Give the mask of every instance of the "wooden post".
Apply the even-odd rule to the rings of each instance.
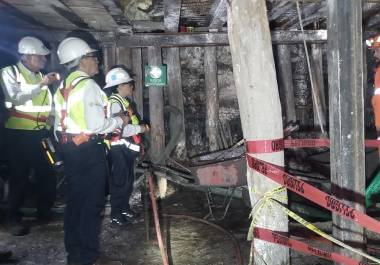
[[[311,73],[313,77],[313,82],[314,92],[312,97],[313,99],[313,103],[314,125],[315,129],[320,129],[322,126],[323,132],[326,127],[326,101],[324,87],[323,71],[322,56],[322,44],[312,44],[311,47]]]
[[[265,0],[247,0],[245,1],[228,1],[228,34],[231,51],[235,84],[237,92],[244,138],[249,141],[256,140],[270,140],[283,138],[283,129],[281,113],[281,108],[276,77],[269,25]],[[289,249],[259,240],[254,241],[255,248],[267,264],[278,265],[289,264]],[[248,187],[250,192],[251,205],[254,205],[263,194],[280,186],[264,176],[249,168],[247,172]],[[288,220],[286,215],[275,204],[270,212],[266,207],[258,219],[258,225],[277,231],[288,231]],[[284,166],[284,155],[283,151],[273,153],[253,154],[257,158],[279,166]],[[262,264],[258,260],[256,264]],[[286,191],[282,195],[286,196]],[[287,203],[286,199],[282,202]]]
[[[103,68],[105,76],[108,72],[111,66],[113,66],[116,62],[116,57],[115,59],[116,53],[116,47],[114,43],[110,43],[104,42],[103,45]]]
[[[328,0],[328,56],[330,123],[330,137],[331,141],[330,156],[331,172],[332,194],[338,198],[344,200],[346,204],[358,210],[363,212],[365,183],[364,160],[364,123],[363,105],[362,60],[362,1]],[[362,227],[337,215],[333,214],[333,235],[344,242],[349,242],[357,248],[363,247],[364,236]],[[359,255],[349,252],[350,256],[358,260],[362,259]],[[344,249],[340,251],[349,254]]]
[[[134,100],[137,106],[137,111],[142,119],[144,118],[143,107],[143,84],[142,82],[143,78],[142,63],[142,59],[141,48],[136,48],[132,49],[132,71],[135,76],[134,77],[135,83]]]
[[[168,71],[168,90],[169,104],[179,109],[182,113],[181,124],[175,124],[173,116],[171,114],[170,121],[170,133],[172,137],[177,130],[181,129],[182,132],[177,145],[173,152],[174,157],[182,161],[187,160],[186,139],[185,125],[184,114],[184,109],[182,87],[181,71],[180,58],[180,52],[179,48],[168,48],[167,51],[166,56]]]
[[[131,69],[132,67],[132,60],[131,49],[123,46],[118,46],[116,49],[116,63],[119,64],[125,65],[127,68]]]
[[[151,127],[151,156],[154,161],[158,161],[160,156],[163,152],[165,145],[164,119],[164,101],[163,88],[159,86],[149,86],[149,108]],[[161,49],[158,47],[148,47],[148,61],[149,65],[154,66],[158,66],[162,64]]]
[[[207,109],[206,118],[206,133],[209,143],[209,147],[210,151],[217,151],[220,147],[220,143],[218,143],[219,129],[218,131],[219,117],[219,99],[217,77],[216,49],[216,47],[204,47],[204,60],[205,78],[206,100],[206,111]]]
[[[152,161],[158,163],[156,162],[160,160],[160,156],[164,153],[165,143],[164,116],[164,99],[163,88],[160,86],[149,86],[149,108],[151,127],[151,139],[150,146],[151,144],[150,156]],[[161,48],[152,46],[148,48],[148,64],[152,66],[158,66],[162,64]],[[160,196],[163,197],[165,196],[167,183],[165,178],[159,178],[159,184]]]
[[[182,130],[178,143],[171,155],[184,162],[187,158],[186,141],[185,124],[182,85],[181,73],[180,54],[180,49],[177,47],[171,47],[166,50],[166,55],[168,71],[168,92],[169,104],[177,108],[182,114],[181,120],[180,124],[176,124],[173,115],[170,116],[170,132],[171,138],[178,130]],[[178,32],[182,0],[164,0],[164,16],[165,32],[175,33]]]
[[[294,97],[292,70],[291,62],[290,49],[289,45],[277,45],[278,63],[278,70],[277,68],[278,75],[279,89],[282,101],[283,113],[286,118],[286,122],[295,121],[297,120],[296,115]]]

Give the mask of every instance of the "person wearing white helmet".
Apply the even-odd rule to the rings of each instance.
[[[51,215],[50,210],[55,200],[55,179],[52,171],[41,149],[41,139],[47,136],[49,127],[52,123],[52,95],[47,87],[59,78],[57,73],[49,73],[45,75],[40,72],[44,67],[47,61],[46,57],[50,52],[40,40],[34,37],[27,36],[21,39],[18,44],[18,52],[21,58],[17,64],[6,67],[1,70],[0,81],[3,91],[7,116],[4,124],[8,146],[8,154],[10,167],[9,218],[9,224],[10,232],[15,235],[21,235],[26,233],[27,229],[22,226],[22,216],[20,209],[27,193],[30,170],[34,170],[37,182],[38,192],[38,218],[44,222],[48,221]]]
[[[146,125],[141,125],[138,117],[133,111],[131,99],[133,95],[134,85],[134,81],[126,70],[120,67],[115,67],[108,72],[106,76],[106,84],[104,89],[111,90],[112,94],[109,98],[109,103],[107,111],[107,115],[111,117],[116,114],[122,112],[128,113],[131,120],[129,124],[124,127],[119,133],[115,132],[110,141],[111,146],[110,150],[111,170],[110,189],[111,211],[111,224],[118,227],[123,227],[130,221],[138,216],[131,208],[129,201],[133,190],[134,176],[134,162],[140,151],[141,138],[139,134],[147,132],[150,128]]]
[[[77,264],[85,265],[122,264],[118,262],[107,261],[100,261],[99,240],[102,219],[101,215],[105,202],[105,186],[107,174],[107,163],[102,143],[103,139],[102,135],[109,133],[129,123],[129,118],[123,113],[107,118],[104,110],[105,102],[104,93],[92,77],[98,73],[98,61],[95,50],[90,47],[86,42],[79,38],[71,37],[65,39],[59,44],[57,52],[60,64],[64,65],[68,70],[68,75],[62,82],[54,97],[54,101],[56,114],[54,130],[62,148],[66,175],[68,184],[66,205],[64,221],[65,245],[68,264],[72,265]]]

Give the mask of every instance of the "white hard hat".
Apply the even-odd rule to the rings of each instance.
[[[93,52],[96,52],[97,50],[92,49],[86,42],[81,39],[74,37],[70,37],[65,39],[59,44],[57,51],[58,56],[60,64],[65,64]]]
[[[109,71],[106,76],[106,84],[104,88],[107,88],[112,87],[117,85],[134,81],[130,76],[124,69],[120,68],[114,68]]]
[[[42,55],[44,56],[50,53],[49,49],[46,48],[42,41],[34,37],[33,37],[28,36],[21,39],[18,44],[18,53],[23,54],[29,54]]]

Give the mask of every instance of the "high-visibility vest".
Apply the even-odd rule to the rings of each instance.
[[[113,103],[118,103],[121,107],[123,112],[128,111],[129,108],[131,108],[130,104],[128,100],[122,97],[118,94],[112,94],[109,98],[109,103],[107,113],[111,114],[110,112],[110,108]],[[138,118],[135,114],[131,114],[131,112],[128,112],[131,120],[130,123],[133,125],[139,125],[140,123],[139,119]],[[140,135],[135,135],[131,136],[132,139],[135,144],[139,144],[141,143],[141,139]]]
[[[55,113],[56,117],[60,122],[55,130],[63,132],[62,125],[65,126],[65,133],[76,134],[84,133],[91,134],[88,128],[85,117],[83,100],[85,97],[85,89],[86,80],[90,78],[87,76],[83,76],[83,73],[79,71],[74,71],[62,82],[59,88],[54,95]],[[62,94],[63,89],[67,89],[71,84],[73,88],[69,94],[66,102]]]
[[[47,86],[41,88],[41,90],[39,94],[21,105],[14,105],[9,101],[5,101],[5,106],[9,111],[9,117],[5,123],[5,127],[10,129],[33,130],[38,130],[42,129],[46,127],[46,120],[51,110],[52,102],[52,96]],[[3,69],[3,71],[10,67],[15,74],[17,83],[19,83],[21,89],[27,84],[31,85],[38,84],[42,81],[43,77],[40,72],[32,76],[28,73],[26,67],[19,63],[13,66],[9,66]]]

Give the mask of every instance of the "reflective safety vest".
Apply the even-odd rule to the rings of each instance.
[[[83,100],[85,97],[85,80],[89,80],[89,76],[83,76],[83,73],[78,71],[74,71],[61,83],[60,88],[56,92],[54,96],[55,111],[56,119],[59,119],[60,122],[55,130],[60,132],[65,131],[65,133],[74,134],[80,134],[82,133],[91,134],[86,123]],[[68,93],[66,101],[63,94]]]
[[[132,109],[128,100],[122,97],[118,94],[112,94],[109,98],[109,103],[107,112],[110,116],[110,113],[111,115],[110,108],[113,103],[118,103],[121,107],[123,112],[128,112],[128,114],[130,118],[130,123],[133,125],[139,125],[140,123],[138,117],[134,114]],[[111,146],[116,145],[125,145],[130,149],[134,151],[139,152],[140,150],[141,136],[139,135],[134,135],[125,139],[120,139],[120,135],[115,135],[111,140]],[[127,139],[130,138],[132,139]]]
[[[44,86],[38,95],[27,101],[21,105],[13,105],[12,102],[5,100],[5,106],[9,112],[9,117],[5,123],[5,127],[10,129],[33,130],[39,130],[46,127],[46,120],[51,110],[52,102],[52,96],[47,86]],[[3,69],[3,71],[10,68],[14,73],[20,89],[22,90],[27,84],[31,85],[38,84],[42,81],[43,77],[40,72],[32,76],[28,73],[26,68],[20,63]]]

